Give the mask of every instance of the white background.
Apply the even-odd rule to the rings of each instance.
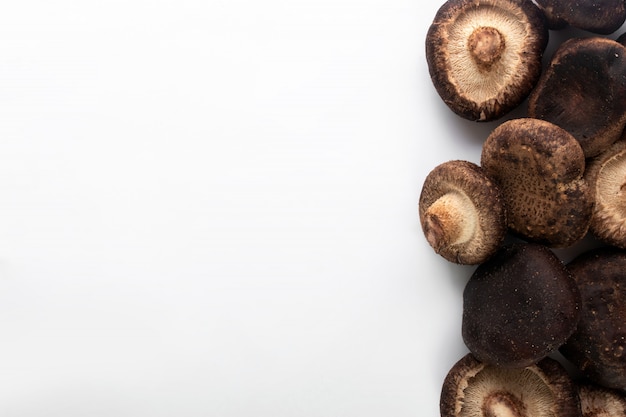
[[[450,159],[479,160],[480,145],[494,124],[479,125],[456,118],[439,99],[430,83],[424,55],[424,36],[440,3],[409,0],[274,0],[64,1],[14,1],[0,12],[0,415],[4,417],[191,416],[234,417],[437,416],[440,385],[450,366],[466,352],[460,336],[462,289],[473,268],[453,265],[434,254],[423,238],[417,214],[419,193],[425,176],[435,165]]]

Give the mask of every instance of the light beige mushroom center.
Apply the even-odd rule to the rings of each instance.
[[[529,54],[528,43],[530,42],[529,27],[525,17],[520,10],[507,10],[481,1],[479,6],[461,14],[449,28],[448,47],[449,68],[451,68],[450,78],[457,87],[461,95],[481,104],[498,97],[507,86],[516,85],[526,77],[528,63],[524,55]]]
[[[505,49],[505,43],[504,38],[496,28],[482,26],[475,29],[468,38],[468,49],[472,58],[480,70],[489,71],[493,65],[499,61]]]
[[[425,214],[425,235],[430,245],[437,251],[443,247],[467,242],[475,235],[477,226],[479,221],[477,212],[471,199],[461,191],[450,191],[439,198],[429,207]]]

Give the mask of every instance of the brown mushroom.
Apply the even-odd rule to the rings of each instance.
[[[591,220],[590,231],[600,240],[611,245],[626,249],[626,134],[622,139],[616,142],[601,154],[588,162],[584,176],[594,194],[595,203]]]
[[[610,247],[602,247],[586,251],[572,260],[567,266],[577,285],[582,299],[580,317],[576,330],[560,350],[563,356],[567,359],[592,381],[608,388],[626,390],[626,250]]]
[[[576,285],[564,265],[550,249],[539,244],[513,243],[503,247],[491,258],[477,268],[468,281],[463,293],[462,337],[469,350],[481,361],[495,366],[511,368],[528,366],[539,361],[558,349],[575,330],[579,314],[578,309],[580,298]]]
[[[535,0],[536,4],[543,10],[550,24],[550,29],[560,29],[567,25],[598,34],[609,34],[614,32],[619,29],[626,19],[626,8],[623,0],[577,0],[574,6],[570,2],[562,0]]]
[[[495,128],[483,144],[481,159],[481,165],[490,177],[496,181],[503,193],[509,229],[526,240],[544,244],[551,247],[567,247],[582,239],[588,231],[593,205],[593,195],[583,177],[585,166],[585,159],[580,145],[574,137],[563,129],[549,122],[530,118],[508,120]]]
[[[486,175],[480,166],[467,161],[454,160],[440,164],[427,175],[422,188],[419,201],[419,217],[424,234],[431,247],[439,254],[449,261],[461,264],[479,264],[492,255],[504,240],[506,229],[505,213],[500,191],[496,184]]]
[[[626,124],[626,47],[611,39],[599,37],[569,39],[562,43],[554,54],[549,64],[528,99],[528,116],[552,122],[571,133],[580,143],[586,157],[595,157],[619,138]]]
[[[606,388],[598,385],[586,382],[578,383],[578,395],[583,417],[626,417],[626,397],[623,392]]]
[[[426,57],[432,81],[437,92],[452,111],[464,118],[476,121],[488,121],[498,119],[516,107],[527,97],[539,78],[542,68],[542,57],[548,41],[548,30],[541,11],[530,1],[508,0],[448,0],[439,9],[429,29],[426,39]]]
[[[554,359],[548,358],[527,367],[515,369],[506,369],[488,365],[479,361],[471,354],[467,354],[453,366],[445,377],[440,397],[440,417],[466,417],[474,416],[495,417],[499,416],[522,417],[582,417],[575,385],[562,365]]]

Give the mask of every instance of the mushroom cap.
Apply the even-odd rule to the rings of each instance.
[[[619,29],[626,19],[626,8],[623,0],[577,0],[573,8],[571,3],[561,0],[535,0],[536,4],[543,10],[549,22],[559,22],[556,27],[563,27],[561,21],[574,27],[594,33],[599,34],[610,34]]]
[[[558,349],[575,330],[578,319],[580,298],[576,285],[564,265],[550,249],[542,245],[525,243],[513,243],[502,247],[493,257],[478,267],[467,282],[463,295],[462,337],[467,347],[480,361],[496,366],[508,368],[525,367],[537,362]]]
[[[587,251],[573,259],[567,266],[577,285],[581,296],[581,312],[576,330],[560,350],[563,356],[567,359],[592,381],[605,387],[626,390],[626,250],[610,247],[602,247]]]
[[[451,262],[462,264],[479,264],[492,255],[503,242],[506,232],[506,216],[499,188],[484,172],[480,166],[468,161],[455,160],[442,163],[436,167],[427,175],[422,188],[419,201],[419,214],[421,226],[427,241],[436,252]]]
[[[619,138],[626,124],[626,47],[611,39],[600,37],[568,39],[559,46],[528,99],[528,116],[549,121],[568,131],[580,142],[586,157],[596,156]]]
[[[542,71],[542,57],[548,41],[548,29],[542,13],[539,8],[530,1],[518,0],[448,0],[439,9],[426,35],[426,56],[430,74],[435,89],[450,109],[463,118],[475,121],[491,121],[499,118],[521,104],[535,85]]]
[[[490,177],[496,181],[503,193],[509,228],[512,232],[529,241],[544,244],[551,247],[567,247],[582,239],[588,231],[593,205],[593,195],[583,177],[585,166],[585,158],[580,145],[574,137],[563,129],[549,122],[530,118],[508,120],[496,127],[484,142],[481,157],[481,165]]]
[[[590,230],[600,241],[626,250],[626,136],[613,144],[603,153],[588,161],[584,176],[594,194],[595,203],[591,220]]]
[[[582,413],[584,417],[626,417],[626,397],[623,392],[616,390],[610,389],[594,384],[588,382],[578,383],[578,394]]]
[[[483,416],[543,417],[582,417],[575,385],[562,365],[552,358],[546,358],[538,363],[524,368],[508,369],[491,366],[479,361],[470,353],[461,358],[449,371],[444,380],[440,398],[440,417]]]

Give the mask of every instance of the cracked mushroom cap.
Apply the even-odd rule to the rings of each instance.
[[[471,354],[467,354],[450,369],[444,380],[440,398],[440,417],[462,417],[477,416],[494,417],[499,416],[522,417],[582,417],[575,385],[564,368],[555,360],[548,358],[524,368],[508,369],[491,366],[479,361]]]
[[[565,130],[547,121],[527,118],[509,120],[496,127],[484,142],[481,157],[481,165],[490,177],[499,185],[504,197],[509,229],[523,239],[553,247],[567,247],[582,239],[587,233],[591,219],[593,204],[593,195],[582,175],[585,169],[585,158],[579,142]]]
[[[588,162],[584,176],[592,190],[595,201],[590,228],[591,233],[605,243],[621,248],[626,250],[626,135],[604,152]]]
[[[528,95],[540,76],[542,68],[542,57],[548,41],[548,30],[543,14],[533,2],[516,0],[448,0],[438,11],[429,29],[426,39],[426,57],[432,81],[437,92],[452,111],[464,118],[475,121],[488,121],[497,119],[519,105]]]
[[[626,124],[626,47],[611,39],[599,37],[569,39],[562,43],[554,54],[549,64],[528,99],[528,116],[552,122],[571,133],[580,143],[587,158],[596,156],[619,138]]]
[[[608,388],[626,390],[626,251],[615,247],[601,247],[584,252],[566,265],[577,285],[581,296],[581,314],[575,331],[565,344],[560,349],[562,355],[581,371],[588,379],[597,384]]]
[[[626,19],[626,8],[623,0],[577,0],[574,8],[570,2],[561,0],[535,0],[536,4],[543,10],[550,24],[550,29],[560,29],[567,25],[598,34],[610,34],[619,29]]]
[[[574,331],[578,322],[580,297],[575,283],[564,265],[550,249],[542,245],[525,243],[515,243],[504,246],[492,257],[477,268],[468,281],[463,293],[462,338],[465,344],[478,360],[498,367],[515,368],[527,366],[537,362],[558,349]]]
[[[452,262],[462,264],[478,264],[490,257],[498,248],[504,240],[506,229],[505,213],[500,191],[496,184],[486,175],[480,166],[467,161],[454,160],[443,163],[434,168],[425,179],[419,199],[419,214],[421,226],[428,243],[439,255]]]
[[[605,388],[591,383],[586,382],[578,384],[578,394],[582,412],[584,417],[626,417],[626,397],[624,393],[620,391]]]

